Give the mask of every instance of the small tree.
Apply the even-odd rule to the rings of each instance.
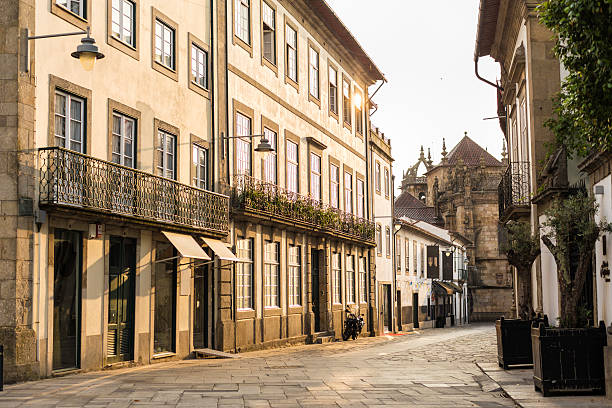
[[[545,228],[542,232],[542,240],[552,254],[556,262],[561,304],[560,325],[564,327],[581,327],[587,324],[580,302],[583,292],[584,286],[591,264],[594,247],[602,232],[612,231],[612,225],[603,220],[596,224],[594,217],[598,207],[593,197],[581,192],[563,200],[557,199],[545,213],[547,220],[542,224]]]
[[[518,283],[522,285],[522,303],[519,304],[519,314],[521,318],[526,319],[530,317],[532,309],[530,300],[531,296],[530,290],[531,268],[532,264],[540,253],[539,234],[532,234],[530,224],[526,222],[509,222],[506,226],[508,234],[508,239],[503,248],[509,263],[517,269]]]

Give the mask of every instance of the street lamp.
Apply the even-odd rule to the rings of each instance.
[[[265,134],[247,135],[225,136],[221,133],[221,139],[224,140],[234,139],[238,138],[242,139],[243,138],[252,139],[257,137],[261,138],[259,143],[254,150],[261,153],[270,153],[275,151],[274,147],[273,147]],[[225,158],[225,144],[223,144],[223,155]]]
[[[71,56],[79,60],[82,66],[85,71],[91,71],[96,60],[104,58],[104,54],[100,52],[95,44],[95,40],[90,35],[90,29],[88,26],[87,29],[81,31],[64,33],[33,36],[29,36],[29,30],[24,31],[26,35],[25,54],[25,72],[29,72],[29,41],[39,39],[81,35],[85,35],[87,36],[81,39],[81,44],[78,46],[76,51],[71,53]]]

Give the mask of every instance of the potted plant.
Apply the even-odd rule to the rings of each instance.
[[[589,312],[581,301],[587,276],[590,272],[593,252],[596,242],[603,231],[612,231],[612,225],[604,221],[596,223],[593,217],[598,209],[594,199],[582,191],[563,199],[557,199],[545,213],[546,220],[543,224],[542,240],[555,259],[559,289],[560,307],[559,327],[546,327],[542,324],[532,329],[532,344],[534,371],[534,383],[536,390],[541,390],[544,396],[549,396],[551,391],[588,391],[596,393],[605,393],[603,349],[607,342],[605,326],[602,321],[598,327],[589,327]]]
[[[528,365],[533,363],[531,339],[531,327],[534,316],[531,305],[531,266],[540,253],[539,233],[532,234],[530,224],[526,222],[510,222],[505,225],[508,235],[508,240],[502,248],[507,257],[509,264],[515,267],[517,271],[517,280],[515,287],[519,293],[518,300],[518,307],[520,319],[507,319],[503,317],[496,321],[496,328],[499,366],[505,369],[512,365]],[[543,320],[547,325],[547,320]]]

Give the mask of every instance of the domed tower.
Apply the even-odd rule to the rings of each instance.
[[[424,203],[427,202],[428,189],[427,184],[427,179],[425,175],[432,167],[431,153],[428,149],[428,158],[425,157],[423,146],[421,146],[420,155],[418,161],[406,171],[403,172],[403,176],[400,188],[402,192],[407,192],[416,197]]]

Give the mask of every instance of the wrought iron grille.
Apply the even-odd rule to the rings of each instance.
[[[361,218],[332,207],[310,197],[291,192],[274,184],[262,181],[246,175],[236,175],[233,179],[234,183],[231,189],[232,207],[238,209],[247,209],[296,222],[304,223],[316,228],[332,232],[337,232],[349,235],[358,239],[374,243],[375,229],[375,224],[367,219]]]
[[[506,211],[512,207],[529,206],[530,202],[530,187],[529,164],[528,160],[527,161],[511,162],[503,175],[500,183],[498,187],[499,209],[499,215],[501,219]]]
[[[190,186],[168,179],[98,159],[59,147],[39,149],[40,177],[40,205],[58,205],[76,207],[123,216],[217,232],[225,234],[229,231],[229,197]]]

